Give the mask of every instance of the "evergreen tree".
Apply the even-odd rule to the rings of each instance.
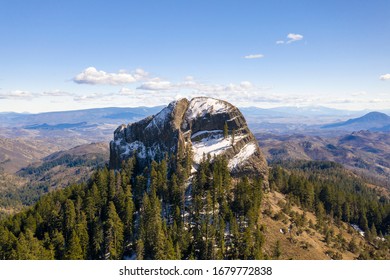
[[[76,222],[76,214],[73,200],[67,199],[64,205],[64,209],[63,213],[64,213],[63,223],[64,231],[64,236],[67,243],[72,233],[75,228]]]
[[[124,238],[123,233],[123,224],[118,215],[114,204],[111,200],[109,203],[107,216],[107,220],[105,224],[105,236],[106,252],[106,256],[110,259],[121,259],[123,255],[123,242]]]
[[[75,230],[73,230],[70,235],[69,240],[67,243],[66,247],[65,254],[64,258],[70,260],[79,260],[83,259],[83,250],[80,243],[80,240]]]
[[[121,216],[121,220],[123,221],[124,231],[124,245],[125,247],[130,244],[133,240],[133,230],[134,232],[133,219],[134,211],[135,207],[134,204],[130,185],[126,185],[125,187],[124,196],[124,208],[122,209]]]
[[[235,138],[236,130],[234,129],[232,130],[231,139],[231,146],[234,146],[235,142]]]
[[[228,136],[228,126],[226,121],[224,124],[223,130],[223,134],[225,140]]]
[[[279,240],[277,240],[274,247],[273,252],[273,256],[275,259],[279,259],[282,254],[281,245]]]
[[[142,202],[141,215],[141,219],[139,232],[140,238],[143,242],[144,248],[144,259],[164,259],[165,246],[164,242],[165,238],[162,227],[161,210],[161,206],[160,202],[157,197],[156,192],[152,188],[150,196],[145,192]]]
[[[82,250],[82,259],[86,259],[88,256],[89,238],[87,222],[86,215],[82,212],[81,212],[79,220],[76,226],[76,231],[79,238],[80,245]]]

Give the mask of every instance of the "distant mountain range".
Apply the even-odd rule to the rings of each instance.
[[[70,111],[48,112],[35,114],[7,112],[0,113],[0,125],[7,126],[11,125],[16,126],[26,126],[47,124],[48,125],[56,125],[61,123],[65,123],[69,124],[85,122],[90,123],[107,123],[125,121],[126,123],[136,121],[150,115],[158,113],[164,106],[157,106],[155,107],[144,107],[122,108],[117,107],[99,108],[79,110]],[[274,119],[296,116],[304,117],[321,116],[335,116],[339,117],[346,116],[357,116],[367,112],[361,111],[360,112],[334,109],[325,107],[318,106],[316,107],[279,107],[267,109],[255,107],[243,107],[239,108],[246,118],[270,118]]]
[[[117,124],[122,122],[129,123],[141,119],[147,116],[155,114],[161,110],[164,106],[159,106],[155,107],[146,107],[124,108],[111,107],[107,108],[102,108],[79,110],[70,111],[50,112],[34,114],[18,113],[0,113],[0,125],[5,126],[13,126],[17,127],[26,126],[38,126],[35,128],[27,127],[33,129],[39,128],[40,124],[44,130],[53,125],[63,124],[96,123],[113,123]]]
[[[373,131],[390,131],[390,117],[384,113],[378,112],[370,112],[361,117],[353,118],[343,122],[339,122],[322,126],[322,128],[327,129],[340,129],[348,131],[368,130]]]
[[[50,188],[60,188],[65,187],[71,183],[79,182],[89,177],[95,168],[104,166],[108,162],[109,156],[109,148],[107,143],[103,142],[95,143],[80,145],[68,150],[60,151],[51,154],[21,169],[17,173],[18,175],[31,181],[30,185],[33,185],[33,182],[37,182],[50,186]]]
[[[243,107],[239,109],[245,117],[251,130],[256,132],[287,133],[307,133],[324,135],[334,131],[349,132],[362,130],[379,131],[390,131],[390,117],[384,113],[375,112],[339,110],[320,106],[310,107],[279,107],[267,109],[255,107]],[[148,116],[157,114],[164,106],[146,107],[122,108],[115,107],[55,112],[50,112],[34,114],[9,112],[0,114],[0,135],[7,137],[3,129],[14,129],[11,134],[16,133],[20,136],[34,131],[38,132],[41,136],[52,135],[51,131],[56,129],[56,135],[61,132],[72,133],[78,138],[88,139],[92,138],[92,141],[105,141],[112,136],[112,128],[116,127],[121,124],[126,124],[138,121]]]
[[[263,133],[259,133],[255,134],[264,153],[268,161],[277,163],[282,162],[298,160],[306,160],[331,161],[339,163],[350,169],[355,170],[368,177],[380,179],[383,185],[390,188],[390,134],[381,132],[359,131],[341,135],[336,135],[333,137],[322,137],[298,134],[290,135],[279,135]]]

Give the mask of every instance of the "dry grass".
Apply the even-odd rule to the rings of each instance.
[[[279,259],[317,260],[327,260],[331,259],[332,255],[337,253],[344,259],[355,259],[358,255],[351,252],[341,247],[340,242],[336,239],[339,232],[344,240],[344,247],[347,247],[347,245],[354,236],[358,243],[365,240],[355,232],[347,233],[350,226],[345,223],[341,223],[338,227],[332,222],[329,223],[329,228],[333,233],[331,240],[328,244],[325,241],[325,237],[316,226],[317,221],[315,215],[310,212],[306,212],[307,223],[303,226],[298,228],[294,225],[291,231],[288,230],[291,225],[293,219],[292,214],[288,215],[282,211],[282,207],[286,202],[285,196],[278,192],[275,192],[266,194],[263,204],[262,214],[258,221],[266,227],[265,233],[266,241],[264,251],[266,255],[272,258],[274,254],[276,243],[279,239],[281,252]],[[298,207],[294,205],[291,210],[302,215],[304,211]],[[313,228],[309,226],[310,219],[313,226]]]

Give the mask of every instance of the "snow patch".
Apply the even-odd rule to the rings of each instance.
[[[221,154],[225,151],[232,147],[232,136],[230,135],[225,139],[222,134],[211,135],[202,139],[199,141],[192,142],[193,157],[194,163],[199,164],[203,158],[203,154],[208,155],[209,153],[211,157],[213,157]],[[234,140],[234,144],[248,136],[248,134],[243,134],[239,135],[235,135]],[[201,131],[205,133],[207,131]],[[194,137],[199,136],[198,134]],[[193,138],[194,136],[190,137]]]
[[[232,118],[226,121],[228,122],[232,121],[238,118],[240,116],[236,116]]]
[[[235,155],[232,159],[229,160],[228,166],[231,170],[232,169],[238,166],[246,160],[255,153],[257,147],[256,146],[254,143],[248,143],[241,149],[239,153]]]
[[[201,162],[203,158],[203,154],[208,155],[209,153],[211,157],[217,156],[218,155],[230,148],[231,148],[231,137],[226,138],[226,140],[223,136],[220,135],[216,136],[212,136],[205,138],[204,138],[200,141],[192,143],[193,154],[193,158],[195,163],[199,163]]]
[[[187,110],[186,117],[187,120],[191,120],[199,117],[203,117],[208,113],[212,114],[219,113],[228,112],[229,108],[228,104],[222,101],[216,99],[204,97],[200,97],[202,98],[196,98],[192,99]]]
[[[197,172],[197,170],[195,166],[193,164],[191,167],[191,174],[193,174]]]
[[[212,131],[206,130],[202,130],[204,131],[199,131],[193,134],[192,133],[191,139],[192,139],[204,134],[215,134],[224,132],[221,130],[210,130]]]
[[[133,141],[135,142],[122,144],[119,145],[121,153],[119,154],[127,156],[136,151],[137,151],[137,156],[141,158],[146,158],[146,151],[145,146],[142,142],[138,141]],[[115,143],[117,144],[118,139]]]
[[[151,126],[156,126],[159,131],[160,131],[160,129],[166,121],[166,120],[170,114],[171,114],[174,107],[174,104],[171,104],[167,107],[166,107],[162,110],[156,115],[154,116],[152,120],[145,129],[150,129],[153,127]]]
[[[351,224],[352,227],[363,237],[365,236],[365,232],[357,225],[355,224]]]

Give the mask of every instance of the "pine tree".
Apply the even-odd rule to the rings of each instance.
[[[176,253],[175,249],[173,245],[173,243],[170,237],[166,240],[165,244],[164,253],[165,253],[163,258],[167,260],[172,260],[176,259]]]
[[[185,162],[185,166],[187,177],[190,175],[191,175],[192,166],[193,158],[193,154],[191,142],[187,143],[186,144],[186,153]]]
[[[73,230],[71,234],[68,242],[66,246],[66,249],[64,258],[70,260],[79,260],[83,259],[83,251],[80,242],[80,240],[75,230]]]
[[[143,240],[142,239],[138,239],[136,243],[136,252],[137,260],[143,260],[144,258],[145,251],[144,244]]]
[[[12,251],[15,246],[16,246],[17,240],[17,239],[14,234],[5,227],[4,226],[0,224],[0,259],[3,260],[7,260],[15,258],[16,257],[12,256]]]
[[[223,133],[224,139],[228,138],[228,126],[226,121],[224,124],[223,131]]]
[[[235,135],[236,131],[234,128],[232,131],[231,146],[234,146],[235,142]]]
[[[323,225],[326,213],[325,214],[325,210],[322,202],[318,202],[316,209],[317,223],[320,227]]]
[[[110,200],[108,208],[107,220],[105,224],[105,234],[106,254],[109,259],[121,259],[123,255],[123,242],[124,238],[123,233],[123,224],[118,215],[114,203]]]
[[[133,200],[131,191],[131,187],[130,185],[126,185],[124,193],[124,208],[122,212],[121,220],[123,221],[124,231],[124,245],[125,247],[129,245],[133,240],[133,233],[134,229],[133,224],[133,220],[134,210],[135,208]]]
[[[76,231],[80,241],[80,247],[81,245],[83,259],[86,259],[88,255],[89,239],[88,229],[86,215],[82,212],[81,212],[79,220],[76,226]]]
[[[279,259],[282,254],[281,245],[279,240],[277,240],[274,247],[273,251],[273,255],[274,259]]]
[[[76,216],[75,207],[73,201],[69,199],[67,199],[64,205],[64,209],[63,213],[64,213],[63,223],[64,231],[64,235],[66,242],[68,242],[72,233],[75,228],[76,222]]]
[[[251,230],[249,227],[246,227],[243,234],[242,241],[240,248],[240,258],[246,260],[252,258],[253,244],[253,238]]]
[[[263,255],[262,251],[263,245],[265,242],[265,238],[260,229],[261,228],[257,228],[255,231],[254,236],[255,234],[255,241],[253,251],[253,255],[254,259],[258,260],[263,259]]]
[[[139,233],[139,238],[143,241],[144,249],[144,259],[164,259],[165,245],[165,237],[162,226],[163,226],[163,222],[161,218],[161,204],[158,198],[154,189],[152,189],[149,196],[146,192],[142,200],[141,217]]]
[[[54,259],[64,259],[65,255],[65,239],[63,236],[62,232],[60,232],[56,229],[52,235],[51,242],[53,245],[55,253],[54,257],[56,258]]]
[[[363,210],[362,210],[359,221],[359,225],[361,229],[365,232],[367,232],[369,230],[367,217],[366,216],[366,212]]]
[[[92,225],[92,233],[90,239],[91,243],[91,255],[93,259],[99,259],[103,258],[105,253],[104,246],[104,233],[103,226],[101,220],[96,220]]]

